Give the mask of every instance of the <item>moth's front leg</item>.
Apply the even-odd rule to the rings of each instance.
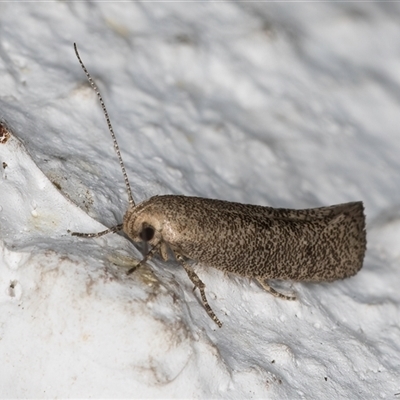
[[[143,265],[149,260],[155,256],[160,250],[160,243],[159,243],[153,247],[138,264],[128,270],[127,275],[129,275],[133,273],[136,269]]]

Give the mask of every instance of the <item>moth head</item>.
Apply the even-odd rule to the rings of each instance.
[[[133,242],[147,242],[152,245],[155,245],[162,241],[162,223],[163,219],[159,217],[157,213],[152,212],[148,207],[144,207],[144,203],[139,204],[139,205],[129,208],[124,217],[123,224],[123,230]]]

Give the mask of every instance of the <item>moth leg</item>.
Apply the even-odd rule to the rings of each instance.
[[[296,297],[294,296],[290,296],[280,293],[270,286],[267,282],[268,281],[258,278],[255,279],[259,282],[259,283],[266,291],[270,293],[276,297],[288,300],[296,300]]]
[[[67,231],[70,232],[72,236],[83,237],[88,238],[92,238],[99,237],[105,235],[109,233],[115,233],[118,231],[122,230],[123,226],[123,224],[120,224],[118,225],[103,231],[95,233],[87,233],[73,232]]]
[[[160,243],[159,243],[153,247],[138,264],[128,270],[127,275],[128,275],[132,274],[135,270],[144,264],[149,260],[159,251]]]
[[[189,278],[194,285],[196,287],[199,289],[203,305],[207,313],[212,320],[221,328],[222,324],[209,305],[204,291],[205,285],[194,271],[190,267],[184,260],[182,256],[178,254],[175,254],[176,258],[181,264],[187,273]]]
[[[168,259],[168,247],[166,243],[165,242],[161,242],[160,245],[160,252],[161,258],[165,261],[169,260]]]

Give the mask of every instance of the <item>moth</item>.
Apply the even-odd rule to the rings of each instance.
[[[139,263],[128,271],[129,275],[158,253],[165,262],[169,254],[173,255],[186,271],[190,280],[199,290],[204,308],[213,321],[221,328],[222,324],[209,305],[205,293],[205,285],[190,266],[188,260],[194,261],[235,275],[254,279],[267,291],[278,297],[285,299],[295,299],[278,292],[268,284],[269,279],[290,280],[304,282],[328,282],[353,276],[361,269],[366,249],[366,237],[364,207],[361,201],[310,209],[297,210],[244,204],[218,200],[178,195],[167,195],[155,196],[137,205],[134,201],[128,178],[117,141],[102,96],[82,61],[75,44],[75,53],[90,84],[96,93],[102,107],[123,174],[129,199],[129,206],[123,218],[123,223],[98,233],[83,233],[73,232],[71,235],[88,238],[97,237],[122,230],[134,242],[143,242],[150,249]]]

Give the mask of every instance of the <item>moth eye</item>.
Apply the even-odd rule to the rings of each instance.
[[[149,226],[145,227],[144,227],[140,233],[140,238],[144,241],[150,241],[154,236],[155,231],[153,227]]]

